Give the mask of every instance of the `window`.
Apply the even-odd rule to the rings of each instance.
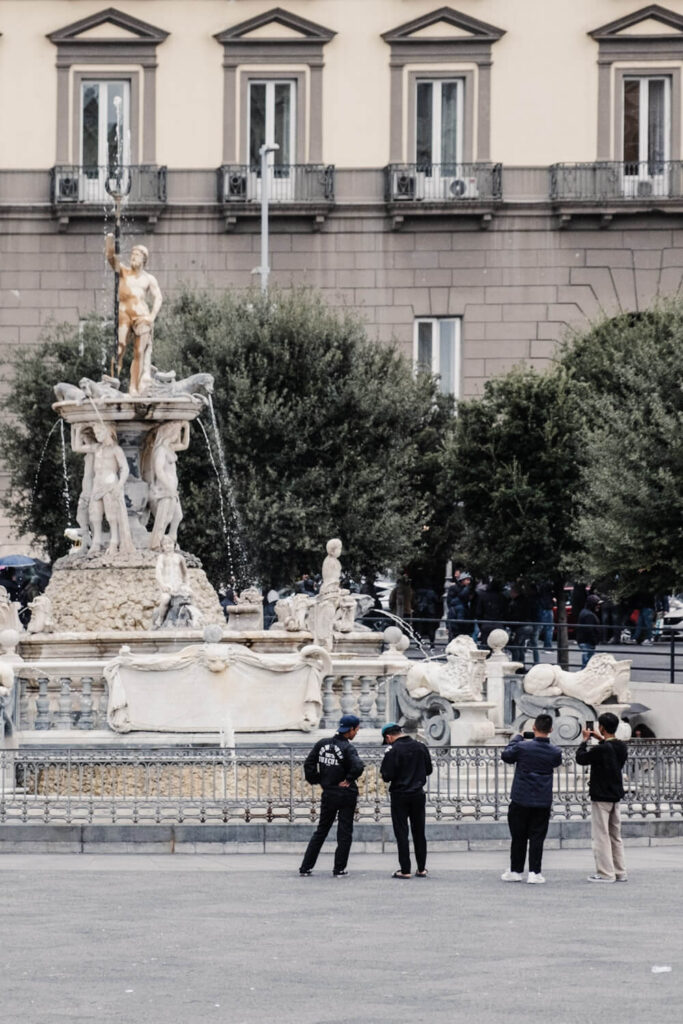
[[[588,33],[598,44],[598,127],[597,160],[619,163],[622,176],[622,195],[629,196],[669,195],[670,161],[681,160],[681,74],[683,67],[683,16],[660,7],[651,5]]]
[[[323,48],[335,36],[333,31],[278,8],[234,25],[215,35],[216,40],[223,46],[224,88],[225,105],[223,158],[225,164],[236,164],[243,161],[253,167],[259,163],[258,150],[264,141],[276,142],[281,148],[273,157],[273,166],[322,162],[322,90]],[[279,198],[275,189],[272,198]]]
[[[117,144],[128,164],[154,164],[156,157],[156,86],[157,46],[164,42],[168,33],[127,14],[109,8],[49,34],[48,38],[57,47],[57,163],[93,167],[111,165]]]
[[[668,194],[668,162],[670,158],[670,77],[625,77],[623,83],[623,141],[624,187],[627,194],[636,194],[651,187],[653,194]]]
[[[256,177],[255,197],[260,198],[260,188],[261,164],[260,149],[264,144],[277,146],[276,150],[267,154],[269,173],[269,196],[275,200],[293,199],[292,190],[294,179],[291,166],[296,163],[296,139],[295,82],[284,80],[249,80],[248,128],[247,132],[248,146],[247,161]]]
[[[487,162],[490,158],[490,104],[492,45],[505,34],[502,30],[443,6],[383,34],[382,38],[390,46],[391,90],[390,163],[421,163],[427,166]]]
[[[440,391],[445,394],[459,395],[460,331],[460,318],[418,318],[415,323],[414,350],[414,366],[419,370],[440,376]]]
[[[416,164],[427,167],[435,164],[453,168],[453,174],[462,158],[461,132],[462,116],[462,80],[426,81],[421,80],[417,82]]]
[[[131,164],[130,145],[130,81],[123,80],[85,80],[81,82],[80,127],[80,149],[79,162],[83,169],[81,183],[83,194],[81,198],[87,201],[104,201],[106,197],[106,183],[110,172]]]

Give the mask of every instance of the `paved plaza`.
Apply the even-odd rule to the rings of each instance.
[[[683,891],[680,883],[681,845],[628,849],[630,884],[594,886],[584,881],[593,864],[589,850],[547,851],[544,867],[546,886],[506,885],[498,880],[505,863],[504,851],[434,855],[429,880],[392,881],[393,856],[352,855],[348,879],[332,879],[330,854],[324,854],[313,877],[304,880],[297,875],[298,856],[291,855],[7,855],[0,857],[3,904],[0,926],[3,1024],[116,1023],[121,1024],[199,1024],[213,1020],[235,1024],[369,1024],[387,1021],[558,1024],[626,1024],[648,1020],[679,1023],[683,993]]]

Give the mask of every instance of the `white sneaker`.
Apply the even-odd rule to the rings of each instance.
[[[587,881],[594,883],[603,883],[610,884],[615,883],[616,879],[614,878],[610,878],[597,874],[592,874],[594,875],[588,876]]]
[[[527,883],[532,884],[544,884],[546,880],[541,873],[528,872]]]
[[[506,870],[501,876],[501,880],[505,882],[523,882],[523,874],[519,872],[514,872],[510,870]]]

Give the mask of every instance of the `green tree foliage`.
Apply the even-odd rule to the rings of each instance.
[[[587,569],[592,576],[613,579],[617,593],[626,596],[644,588],[669,594],[683,582],[683,392],[680,367],[683,348],[683,304],[679,301],[662,304],[640,314],[626,314],[600,324],[576,340],[563,354],[562,365],[570,376],[590,428],[586,436],[585,472],[577,512],[577,541],[585,551]]]
[[[180,545],[198,554],[216,585],[233,571],[241,584],[251,577],[278,587],[304,571],[319,571],[328,538],[339,534],[344,544],[343,567],[351,572],[382,570],[419,559],[428,561],[449,547],[443,528],[450,500],[441,483],[442,453],[453,423],[452,401],[439,395],[436,381],[426,375],[415,377],[408,362],[393,350],[367,340],[362,323],[353,316],[330,311],[318,297],[307,292],[261,295],[202,294],[186,291],[165,307],[156,327],[154,361],[162,370],[175,369],[178,378],[201,371],[215,375],[214,408],[230,486],[223,486],[223,518],[217,475],[199,424],[193,425],[190,449],[180,454],[178,465],[184,519],[180,533]],[[94,320],[79,331],[72,327],[54,328],[45,342],[31,350],[19,349],[13,356],[13,385],[5,406],[7,422],[0,444],[0,453],[10,473],[11,489],[4,503],[18,530],[42,543],[52,559],[66,552],[63,530],[67,524],[59,424],[52,408],[55,381],[78,382],[84,375],[97,379],[108,366],[111,343]],[[82,460],[71,452],[65,427],[72,524],[82,475]],[[219,475],[223,474],[209,409],[201,417]]]
[[[61,380],[77,384],[83,376],[98,380],[103,372],[107,372],[113,344],[111,329],[105,334],[100,321],[92,319],[78,329],[65,325],[53,327],[48,340],[36,347],[18,347],[3,364],[3,376],[9,391],[3,403],[5,423],[0,434],[0,455],[9,473],[10,487],[2,502],[19,534],[29,536],[53,559],[65,554],[70,545],[63,536],[67,525],[75,526],[75,514],[83,467],[82,458],[71,453],[68,425],[63,424],[51,407],[56,400],[52,387]],[[64,473],[65,465],[67,474],[66,487]],[[62,448],[62,428],[65,444]]]
[[[248,563],[257,577],[272,586],[291,580],[303,571],[318,571],[327,539],[338,534],[344,543],[344,569],[353,572],[380,570],[430,553],[430,547],[445,543],[438,530],[430,530],[440,453],[453,420],[451,402],[439,396],[434,379],[414,376],[408,363],[393,350],[367,340],[362,323],[354,316],[330,310],[317,295],[301,290],[267,296],[185,293],[178,297],[157,330],[156,360],[183,375],[204,371],[215,375],[214,404]],[[220,532],[217,483],[206,449],[196,429],[190,451],[179,461],[185,514],[193,534],[192,545],[216,579],[224,578],[230,567]],[[234,521],[229,507],[225,514],[231,534]],[[240,569],[233,549],[233,564]]]
[[[529,369],[516,368],[506,375],[487,382],[482,397],[460,404],[453,456],[454,477],[464,522],[457,555],[479,574],[502,578],[553,579],[559,589],[578,552],[574,535],[575,503],[581,477],[580,420],[569,375],[560,368],[544,375]]]

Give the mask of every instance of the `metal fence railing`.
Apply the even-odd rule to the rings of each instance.
[[[333,165],[311,164],[276,164],[268,166],[268,194],[270,203],[298,203],[309,204],[334,202],[334,189],[335,169]],[[221,165],[217,174],[218,199],[219,203],[236,203],[261,202],[261,167],[241,164]]]
[[[0,823],[113,824],[280,822],[310,822],[316,819],[320,789],[306,784],[302,769],[308,746],[222,749],[167,748],[163,749],[60,748],[0,751]],[[505,819],[514,768],[501,762],[500,747],[470,746],[433,751],[434,771],[427,783],[427,819],[432,822],[493,821]],[[642,740],[631,742],[624,778],[626,793],[623,809],[625,817],[637,819],[683,816],[683,740]],[[555,773],[554,818],[579,821],[590,815],[586,770],[575,763],[575,748],[564,748],[562,765]],[[359,781],[358,821],[390,822],[389,799],[378,770],[384,753],[381,747],[358,748],[367,768]]]
[[[489,163],[413,164],[389,164],[385,170],[385,197],[387,202],[420,202],[445,203],[455,206],[472,202],[500,200],[502,196],[502,165]]]
[[[506,648],[514,660],[531,662],[535,651],[557,654],[558,632],[559,625],[556,621],[548,622],[491,621],[482,619],[429,618],[425,616],[414,615],[402,621],[411,640],[411,648],[415,651],[426,645],[439,648],[436,639],[440,627],[445,633],[441,642],[445,645],[454,635],[465,634],[473,637],[483,649],[487,649],[485,640],[491,628],[504,628],[511,638]],[[680,674],[683,667],[683,635],[679,628],[653,624],[652,639],[644,646],[639,646],[634,638],[635,627],[623,624],[613,625],[601,625],[595,629],[596,650],[612,652],[616,657],[634,657],[637,652],[641,670],[646,669],[653,677],[653,681],[674,683],[680,680]],[[581,652],[574,640],[578,623],[569,620],[566,625],[569,642],[569,668],[573,670],[581,668]],[[371,610],[363,621],[373,628],[384,628],[390,621],[381,613]],[[520,626],[526,631],[520,635]]]
[[[122,193],[129,205],[159,205],[167,203],[167,170],[166,166],[148,165],[113,166],[57,165],[51,169],[51,200],[54,205],[74,205],[103,204],[111,201],[112,191]]]
[[[628,201],[681,198],[683,194],[683,162],[677,161],[653,160],[639,162],[603,161],[592,163],[557,164],[550,166],[550,199],[556,201]]]

